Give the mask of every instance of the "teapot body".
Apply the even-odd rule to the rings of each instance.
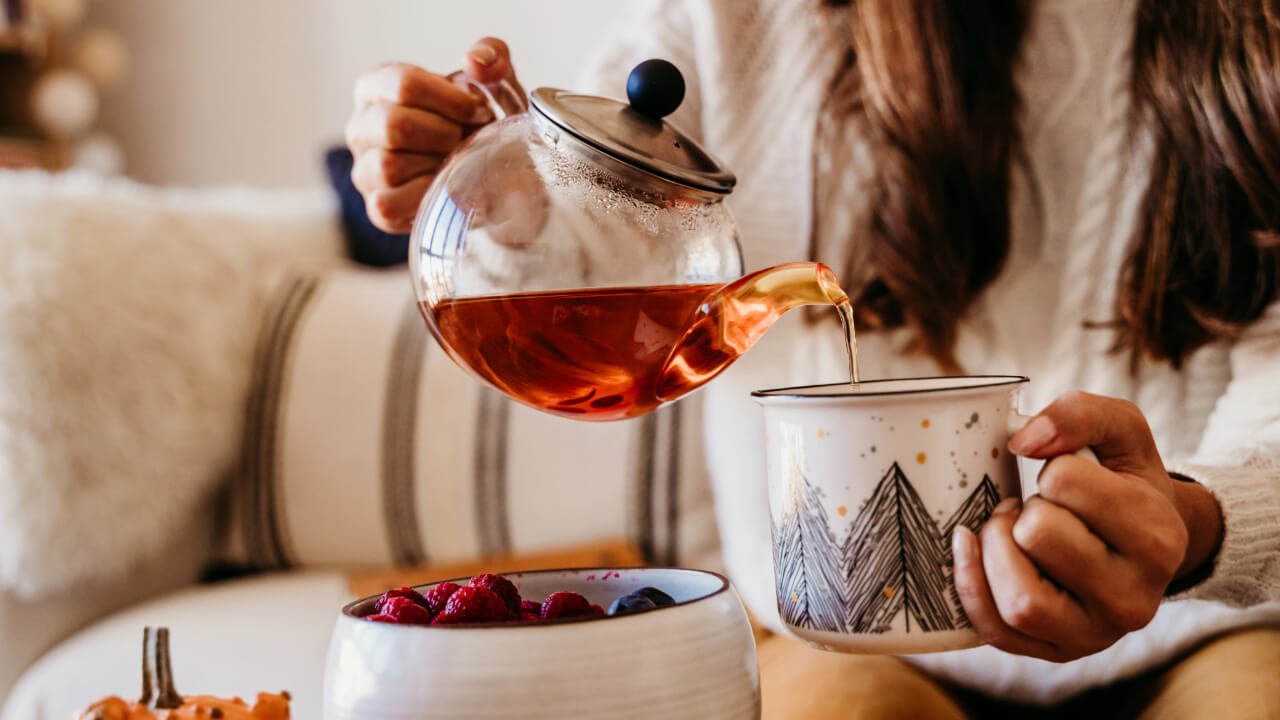
[[[524,112],[483,127],[447,159],[422,202],[412,231],[410,251],[411,272],[419,300],[432,305],[444,299],[580,288],[724,283],[742,276],[742,259],[737,227],[721,197],[657,181],[601,155],[534,112]]]
[[[417,300],[431,332],[455,361],[503,393],[542,410],[582,419],[613,420],[639,415],[661,404],[655,393],[661,366],[706,295],[743,274],[743,264],[736,226],[722,196],[662,180],[608,156],[533,110],[508,116],[481,129],[447,159],[422,202],[410,239],[410,266]]]

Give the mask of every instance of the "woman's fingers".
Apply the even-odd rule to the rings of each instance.
[[[1103,465],[1118,472],[1137,472],[1159,462],[1159,454],[1145,417],[1133,403],[1124,400],[1075,391],[1060,396],[1010,439],[1009,449],[1016,454],[1037,459],[1072,453],[1085,447],[1092,448]]]
[[[361,76],[355,85],[355,101],[357,108],[378,103],[400,105],[434,113],[460,124],[471,122],[480,105],[480,100],[445,77],[408,64],[393,63],[380,67]]]
[[[1012,528],[1012,535],[1019,549],[1046,575],[1057,585],[1078,598],[1090,597],[1109,582],[1117,563],[1104,542],[1090,531],[1088,527],[1068,510],[1040,496],[1033,496],[1027,500]]]
[[[433,177],[432,175],[424,175],[396,187],[380,189],[365,194],[366,211],[369,218],[376,226],[387,232],[396,233],[406,233],[410,230],[420,203]]]
[[[356,160],[352,170],[352,182],[363,195],[379,190],[396,187],[416,178],[434,173],[442,165],[443,157],[437,154],[423,154],[397,151],[380,148],[373,148],[363,152]]]
[[[1084,608],[1046,578],[1018,546],[1012,535],[1012,529],[1019,516],[1018,509],[993,514],[984,526],[980,534],[983,563],[1000,616],[1009,626],[1025,635],[1045,640],[1056,646],[1089,631],[1090,623]]]
[[[1007,652],[1052,660],[1059,658],[1059,653],[1053,645],[1025,635],[1010,627],[1001,616],[994,600],[986,574],[979,539],[965,526],[957,526],[952,538],[955,567],[954,577],[958,594],[966,615],[984,642]]]
[[[1143,567],[1149,567],[1153,573],[1166,581],[1182,562],[1187,543],[1185,527],[1179,521],[1177,509],[1170,500],[1150,484],[1132,476],[1119,474],[1088,460],[1072,455],[1061,455],[1047,462],[1037,481],[1039,496],[1067,510],[1120,555],[1140,561]]]
[[[486,84],[505,80],[512,84],[518,93],[523,97],[525,93],[516,77],[507,44],[499,38],[487,37],[476,42],[468,51],[464,58],[463,71],[475,81]]]
[[[352,171],[353,183],[364,196],[369,220],[388,233],[409,231],[419,204],[433,176],[447,154],[455,150],[466,133],[492,118],[492,112],[481,98],[446,77],[403,63],[390,63],[359,77],[354,90],[355,107],[346,127],[346,142],[356,159]],[[494,38],[485,38],[472,47],[465,60],[465,71],[473,79],[485,84],[507,79],[523,95],[515,77],[506,43]]]
[[[358,110],[347,126],[347,144],[356,155],[372,148],[382,148],[399,151],[446,154],[454,149],[461,140],[463,132],[462,126],[434,113],[406,106],[379,101]]]

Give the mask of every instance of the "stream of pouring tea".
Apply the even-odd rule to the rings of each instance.
[[[835,306],[844,332],[851,384],[856,385],[860,383],[860,377],[856,331],[853,306],[850,300],[846,297],[843,301],[838,302]]]

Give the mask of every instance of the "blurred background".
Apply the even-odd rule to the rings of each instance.
[[[456,69],[465,50],[481,35],[495,35],[508,40],[525,86],[573,85],[581,59],[635,0],[468,0],[452,3],[397,0],[0,0],[5,18],[0,27],[0,164],[77,164],[108,172],[119,171],[147,183],[194,185],[235,183],[262,186],[316,185],[323,182],[322,150],[341,139],[355,77],[365,70],[387,60],[407,60],[441,72]]]

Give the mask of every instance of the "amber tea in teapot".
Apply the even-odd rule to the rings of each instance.
[[[794,263],[765,270],[724,286],[717,284],[591,289],[524,293],[446,300],[432,307],[422,304],[422,312],[456,360],[499,390],[528,405],[555,414],[588,420],[618,420],[643,414],[704,384],[744,353],[784,311],[804,304],[835,304],[848,333],[851,378],[857,379],[856,348],[848,300],[828,268],[815,263]]]

